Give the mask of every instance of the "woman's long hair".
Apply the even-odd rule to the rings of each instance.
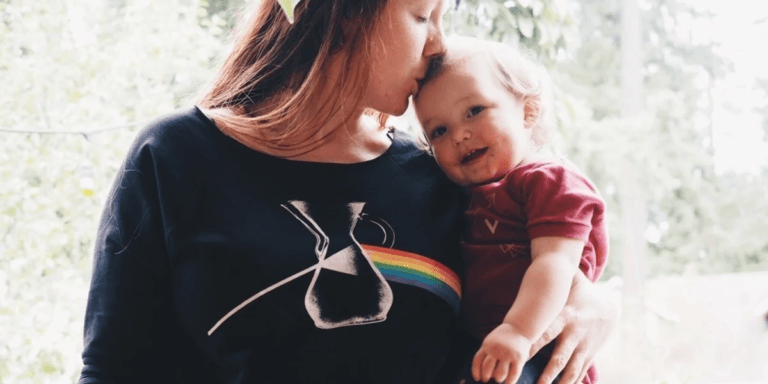
[[[244,143],[279,151],[289,151],[297,157],[318,147],[332,131],[319,138],[312,138],[332,115],[341,116],[345,122],[353,115],[367,84],[373,43],[372,31],[387,0],[304,0],[296,7],[294,24],[289,23],[276,0],[260,0],[251,21],[240,32],[235,41],[234,47],[208,89],[198,103],[200,107],[211,110],[219,128],[226,134]],[[339,73],[331,72],[331,62],[336,53],[342,61]],[[378,119],[383,127],[387,116],[378,113]]]

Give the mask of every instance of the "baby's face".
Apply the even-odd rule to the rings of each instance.
[[[434,79],[421,89],[414,103],[416,113],[439,165],[449,178],[460,185],[467,186],[486,184],[500,179],[517,166],[525,162],[533,151],[530,127],[525,124],[525,103],[502,85],[493,73],[487,62],[480,58],[471,58],[448,66]]]

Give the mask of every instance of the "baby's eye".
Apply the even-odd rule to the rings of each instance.
[[[434,140],[434,139],[438,138],[447,132],[447,128],[444,126],[438,126],[431,131],[429,136],[430,140]]]
[[[419,23],[426,23],[430,20],[429,19],[428,17],[418,16],[416,17]]]
[[[476,115],[482,112],[485,108],[486,107],[480,106],[474,106],[469,109],[467,118],[468,117],[471,117]]]

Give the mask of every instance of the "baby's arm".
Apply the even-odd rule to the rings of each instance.
[[[583,252],[585,241],[563,237],[537,237],[531,243],[532,262],[524,277],[518,294],[513,305],[504,319],[503,323],[488,335],[473,360],[472,373],[475,379],[487,382],[492,376],[499,384],[506,379],[509,384],[516,383],[524,364],[530,357],[531,345],[542,336],[544,332],[564,307]]]
[[[563,308],[565,304],[586,243],[582,240],[562,237],[540,237],[532,240],[531,248],[532,262],[523,279],[519,293],[514,304],[503,321],[513,326],[524,336],[533,342],[538,339]]]

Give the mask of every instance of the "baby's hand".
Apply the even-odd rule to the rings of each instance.
[[[475,381],[487,382],[492,378],[499,383],[503,383],[505,379],[507,384],[512,384],[516,383],[522,371],[523,366],[529,360],[532,342],[525,337],[510,324],[502,323],[490,333],[484,340],[472,363],[472,375]]]

